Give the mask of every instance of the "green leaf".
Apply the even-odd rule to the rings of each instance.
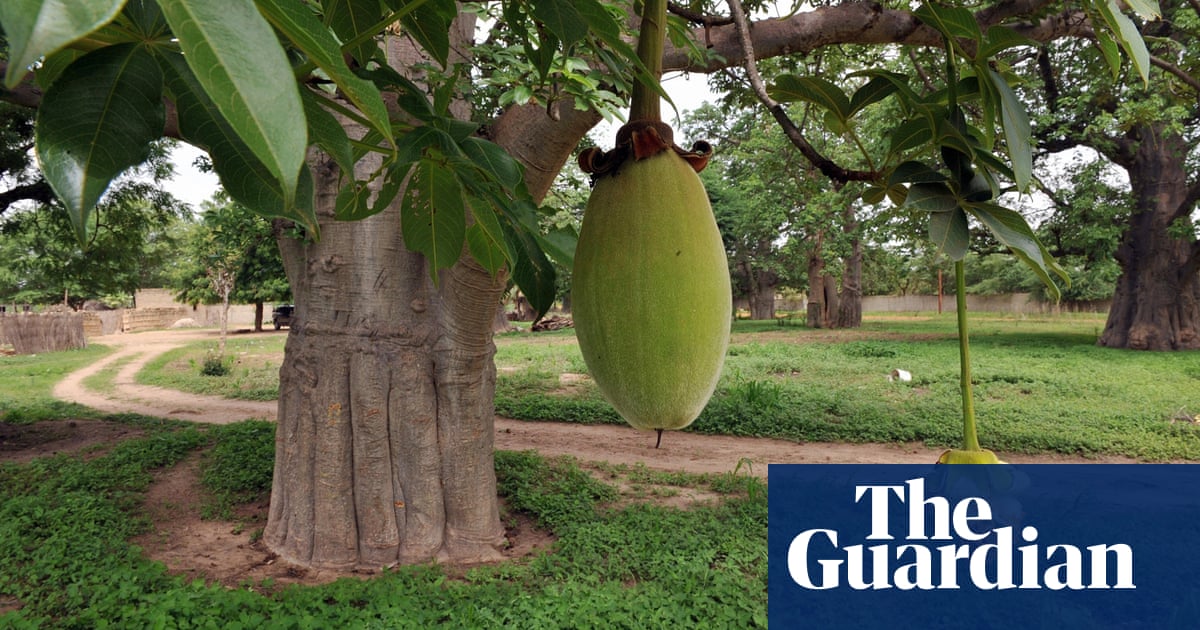
[[[101,48],[82,57],[68,67],[46,93],[38,114],[35,131],[37,155],[44,176],[66,207],[80,241],[86,241],[88,217],[113,178],[126,169],[147,160],[151,142],[161,137],[165,119],[162,97],[163,76],[153,57],[141,45],[122,44]]]
[[[522,165],[512,158],[504,149],[493,143],[476,137],[466,138],[461,145],[462,150],[472,162],[507,190],[516,190],[524,182],[524,175]]]
[[[310,138],[337,163],[342,172],[352,177],[355,161],[352,144],[344,128],[333,115],[321,106],[322,97],[304,88],[301,92]]]
[[[229,125],[279,182],[285,206],[292,206],[307,143],[307,125],[302,124],[304,112],[292,69],[271,27],[258,11],[251,0],[161,0],[160,5],[196,78]]]
[[[369,204],[369,199],[372,192],[366,182],[354,181],[349,181],[339,190],[335,202],[335,219],[339,221],[357,221],[375,214]]]
[[[1002,76],[989,68],[987,75],[1000,96],[1001,118],[1016,184],[1019,190],[1026,191],[1032,180],[1032,134],[1028,114],[1023,104]]]
[[[863,201],[868,204],[873,205],[881,203],[886,197],[887,189],[883,186],[872,185],[866,187],[860,196]]]
[[[588,33],[588,21],[574,5],[574,0],[533,0],[532,17],[542,24],[562,42],[564,48],[584,39]]]
[[[850,101],[839,87],[827,80],[819,77],[803,77],[791,74],[784,74],[777,79],[775,83],[770,89],[770,94],[774,99],[784,102],[804,101],[815,104],[834,114],[843,123],[849,118],[851,108]]]
[[[855,77],[864,76],[889,82],[895,88],[895,92],[898,96],[897,100],[906,116],[910,114],[912,110],[921,100],[908,85],[909,76],[903,74],[882,70],[867,70],[852,73],[847,77]]]
[[[279,181],[259,159],[224,118],[214,102],[209,97],[180,54],[172,53],[158,56],[168,89],[175,100],[181,134],[184,140],[207,151],[212,159],[214,169],[230,196],[254,212],[266,217],[278,217],[292,220],[303,226],[313,238],[319,238],[319,228],[315,214],[312,196],[313,186],[311,174],[306,167],[300,170],[295,199],[287,199]]]
[[[990,26],[987,31],[986,36],[977,56],[978,59],[989,59],[998,53],[1013,47],[1024,46],[1038,47],[1038,43],[1020,34],[1011,28],[1000,26]]]
[[[467,237],[468,250],[479,263],[494,276],[503,266],[512,262],[513,255],[505,238],[503,229],[495,213],[487,202],[479,199],[472,199],[468,204],[474,220],[473,224],[467,228]]]
[[[1162,17],[1162,13],[1157,0],[1126,0],[1126,2],[1132,10],[1145,20],[1152,21]]]
[[[1120,75],[1121,61],[1120,50],[1118,45],[1111,35],[1105,29],[1095,29],[1096,42],[1109,68],[1111,77],[1114,81],[1118,80]]]
[[[1070,286],[1070,282],[1068,273],[1057,263],[1037,237],[1022,215],[1015,211],[993,203],[969,204],[968,211],[992,232],[1000,243],[1004,244],[1042,280],[1056,301],[1060,295],[1059,289],[1049,274],[1054,273]]]
[[[45,90],[74,62],[86,53],[71,49],[63,49],[44,58],[34,77],[35,82],[41,89]]]
[[[1149,84],[1150,56],[1140,32],[1132,20],[1122,13],[1116,0],[1096,0],[1095,5],[1102,17],[1112,31],[1121,46],[1129,56],[1132,64],[1145,84]]]
[[[8,64],[5,76],[5,87],[12,89],[22,80],[29,68],[39,60],[108,23],[115,17],[124,4],[124,0],[4,0],[0,5],[0,20],[8,45]]]
[[[907,161],[898,165],[889,176],[887,182],[889,187],[903,183],[935,183],[947,181],[946,176],[923,163],[915,161]]]
[[[885,77],[877,76],[872,78],[852,95],[849,105],[849,116],[853,115],[867,106],[880,101],[894,93],[898,90],[895,82],[891,79]]]
[[[969,233],[966,215],[961,208],[955,207],[951,212],[935,212],[930,215],[929,228],[929,234],[937,249],[954,261],[962,260],[967,253],[969,240]]]
[[[565,228],[560,228],[549,231],[545,234],[539,235],[538,241],[544,251],[559,264],[568,269],[573,268],[575,251],[578,241],[578,235],[573,229]]]
[[[949,7],[926,1],[914,12],[914,16],[924,23],[950,38],[964,38],[976,43],[982,39],[982,33],[974,16],[968,9],[960,7]]]
[[[348,42],[376,25],[382,17],[378,0],[324,0],[322,6],[326,23],[343,42]],[[346,50],[361,66],[365,66],[379,49],[373,37]]]
[[[945,183],[921,183],[910,186],[905,205],[920,211],[935,213],[943,213],[952,211],[959,207],[959,201]]]
[[[378,88],[371,82],[356,76],[347,65],[337,40],[306,6],[291,0],[259,0],[258,6],[270,23],[285,36],[334,82],[344,96],[360,110],[374,129],[391,143],[391,124],[390,117]]]
[[[387,4],[398,11],[415,4],[416,8],[405,13],[401,21],[405,33],[413,37],[431,57],[443,67],[447,66],[450,51],[449,32],[453,21],[457,14],[457,5],[455,0],[429,0],[419,3],[388,0]]]
[[[529,300],[536,312],[539,319],[552,307],[557,293],[556,284],[556,272],[535,238],[527,231],[515,228],[511,223],[504,221],[505,235],[515,254],[515,260],[512,271],[513,280],[521,291]]]
[[[453,172],[433,160],[423,159],[414,166],[406,189],[401,202],[401,224],[404,243],[408,249],[423,254],[427,259],[431,276],[437,282],[437,271],[453,265],[461,255],[466,232],[465,207],[461,186]]]
[[[899,156],[909,150],[924,146],[933,139],[934,131],[930,128],[928,118],[919,117],[904,122],[891,131],[889,146],[889,156]]]
[[[400,136],[396,144],[395,163],[400,164],[409,164],[417,162],[431,149],[438,150],[441,154],[455,156],[461,153],[459,146],[449,134],[435,127],[428,125],[422,125]]]

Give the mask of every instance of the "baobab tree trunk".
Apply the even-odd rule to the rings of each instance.
[[[310,160],[316,187],[316,208],[322,229],[320,242],[279,241],[296,306],[281,370],[275,469],[265,543],[282,558],[301,565],[325,568],[379,567],[396,563],[475,562],[497,558],[505,534],[499,518],[493,459],[494,392],[493,327],[507,278],[491,276],[466,255],[432,282],[425,258],[404,248],[397,202],[380,214],[358,222],[333,221],[333,209],[340,180],[336,167],[320,156]],[[491,138],[526,166],[526,187],[540,200],[580,139],[600,118],[593,113],[576,111],[566,103],[557,121],[538,105],[507,110],[491,127]],[[363,176],[378,165],[367,160],[357,165]]]
[[[742,274],[746,279],[747,297],[751,320],[766,320],[773,319],[775,315],[775,288],[779,282],[778,275],[767,269],[757,269],[748,261],[741,261]]]
[[[862,326],[862,253],[861,240],[856,237],[851,240],[851,252],[846,258],[843,272],[836,327],[841,328],[857,328]]]
[[[1184,167],[1187,144],[1180,135],[1164,132],[1160,126],[1144,126],[1139,129],[1140,140],[1134,159],[1125,165],[1130,177],[1135,205],[1116,257],[1122,268],[1105,328],[1098,342],[1102,346],[1143,350],[1175,350],[1200,348],[1200,284],[1197,280],[1197,265],[1200,260],[1196,245],[1182,235],[1190,230],[1171,234],[1175,221],[1191,222],[1189,218],[1194,201],[1188,201],[1188,174]]]

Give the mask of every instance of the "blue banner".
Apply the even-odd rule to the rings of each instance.
[[[1073,629],[1200,628],[1200,465],[774,465],[769,465],[769,620],[772,628],[856,629],[1015,628]]]

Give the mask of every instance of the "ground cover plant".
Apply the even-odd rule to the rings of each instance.
[[[684,510],[643,503],[615,503],[620,494],[567,459],[546,460],[532,452],[499,452],[495,460],[501,492],[510,511],[524,514],[558,537],[551,551],[520,560],[453,572],[437,566],[399,567],[369,579],[343,579],[320,586],[279,588],[269,583],[230,588],[172,575],[160,564],[148,560],[126,540],[146,527],[138,506],[154,472],[175,465],[193,452],[205,450],[203,479],[208,492],[237,501],[270,484],[273,425],[258,420],[212,428],[144,420],[145,436],[122,442],[93,459],[62,455],[22,464],[0,464],[0,626],[15,628],[102,628],[106,627],[229,628],[419,627],[439,624],[448,627],[696,627],[707,624],[729,627],[766,626],[766,492],[760,481],[744,475],[678,476],[659,480],[664,484],[702,485],[721,499]],[[642,484],[655,481],[642,474]]]
[[[939,447],[957,446],[961,440],[961,416],[958,383],[958,351],[953,313],[868,314],[860,330],[817,330],[765,321],[736,321],[726,363],[717,392],[690,431],[813,441],[887,442],[916,441]],[[977,313],[971,315],[976,411],[980,428],[994,450],[1025,453],[1114,454],[1149,460],[1200,459],[1200,354],[1135,352],[1095,346],[1104,324],[1103,316],[1079,314],[1033,317]],[[622,422],[591,381],[570,329],[546,333],[512,333],[496,336],[497,387],[495,405],[498,414],[519,419],[595,423]],[[238,367],[226,385],[183,367],[204,354],[203,345],[196,345],[163,359],[161,372],[177,371],[169,386],[197,392],[238,389]],[[267,376],[282,358],[282,338],[261,341],[262,393],[268,390]],[[892,369],[904,369],[914,376],[910,382],[888,381]],[[149,367],[139,378],[164,378]]]

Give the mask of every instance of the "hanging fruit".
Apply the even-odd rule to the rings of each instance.
[[[658,94],[639,83],[634,90],[630,121],[618,132],[616,147],[607,153],[594,148],[580,154],[580,166],[593,177],[594,186],[588,202],[576,251],[572,283],[573,314],[581,353],[602,394],[633,427],[658,430],[683,428],[695,420],[716,388],[728,343],[732,309],[730,281],[723,244],[708,198],[697,173],[706,165],[712,148],[700,141],[689,151],[674,145],[672,129],[660,120]],[[646,1],[638,53],[655,78],[660,76],[666,2]]]

